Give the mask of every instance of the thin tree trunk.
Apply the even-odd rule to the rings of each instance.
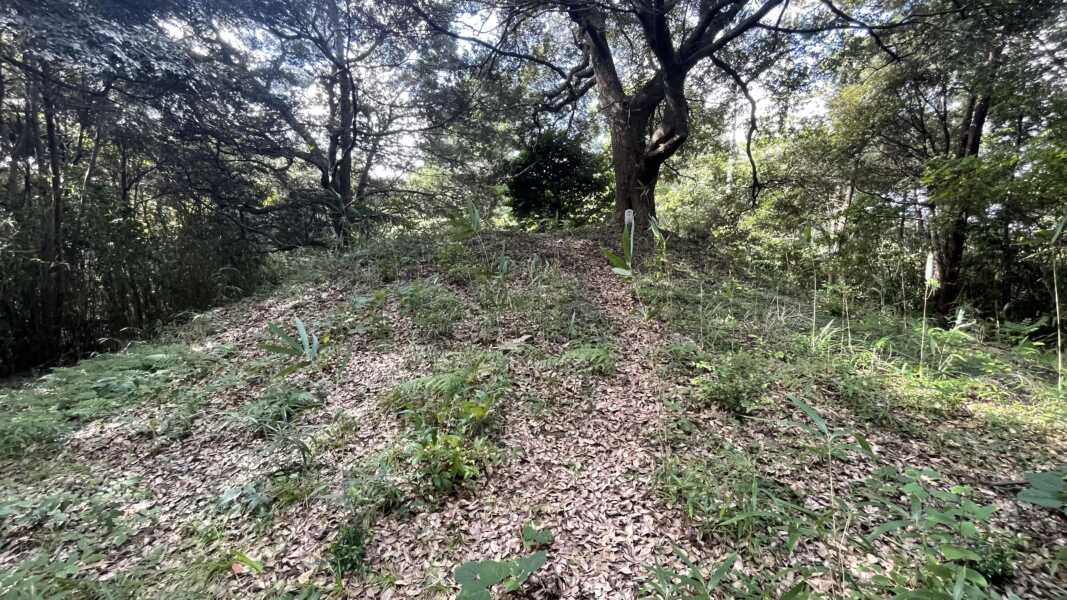
[[[50,173],[51,208],[49,249],[46,258],[50,261],[48,291],[46,298],[46,314],[49,321],[44,325],[50,333],[50,342],[58,348],[62,348],[64,277],[65,270],[63,249],[64,241],[63,233],[64,207],[62,191],[61,170],[54,102],[50,85],[45,81],[41,87],[45,120]]]

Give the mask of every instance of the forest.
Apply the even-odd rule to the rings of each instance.
[[[553,600],[869,599],[1004,600],[1067,598],[1067,398],[1063,352],[1067,230],[1067,0],[3,0],[0,4],[0,600],[165,598]]]

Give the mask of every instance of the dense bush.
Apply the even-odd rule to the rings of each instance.
[[[563,133],[549,132],[536,139],[533,144],[507,165],[508,175],[507,184],[514,216],[523,224],[530,227],[540,227],[551,221],[580,225],[605,217],[609,203],[607,166],[602,156],[586,149],[581,140],[567,137]]]

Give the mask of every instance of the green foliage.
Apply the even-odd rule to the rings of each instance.
[[[772,363],[758,354],[745,351],[738,351],[720,357],[712,357],[709,362],[699,362],[697,366],[708,373],[693,379],[699,401],[707,405],[716,404],[736,414],[742,415],[749,414],[759,406],[772,377]]]
[[[79,565],[86,556],[76,550],[68,556],[58,559],[42,554],[20,562],[11,568],[0,568],[0,596],[7,600],[32,600],[65,598],[108,599],[137,599],[145,581],[152,573],[138,569],[103,580],[83,574]]]
[[[218,355],[193,351],[184,345],[133,345],[124,352],[102,355],[84,360],[72,367],[58,369],[29,386],[19,389],[1,389],[0,397],[0,455],[17,456],[54,444],[73,429],[88,422],[113,415],[153,399],[162,400],[179,391],[182,384],[202,378],[218,360]]]
[[[719,588],[738,557],[733,554],[726,557],[724,561],[706,576],[699,567],[680,549],[675,548],[675,554],[685,565],[686,571],[678,572],[663,566],[655,566],[652,570],[652,578],[642,588],[642,598],[661,600],[711,600],[713,591]]]
[[[817,535],[816,529],[804,524],[802,517],[808,516],[801,508],[787,501],[789,491],[760,474],[752,460],[746,453],[730,447],[724,447],[709,458],[686,457],[670,457],[658,467],[655,477],[658,491],[669,504],[679,506],[704,535],[725,534],[754,548],[766,543],[769,532],[780,526],[788,526],[789,536],[787,545],[790,552],[802,538]]]
[[[507,169],[512,176],[506,180],[512,213],[527,228],[545,228],[554,223],[580,225],[592,222],[606,215],[609,204],[608,185],[609,177],[603,157],[585,149],[581,139],[568,138],[563,132],[549,132],[542,135],[507,165]]]
[[[302,411],[322,405],[312,393],[285,385],[268,387],[259,398],[243,406],[233,415],[235,420],[248,430],[260,436],[267,436],[279,433],[288,427]]]
[[[366,555],[366,547],[370,540],[370,533],[366,526],[359,522],[351,522],[342,528],[337,538],[330,546],[328,551],[330,567],[336,577],[341,578],[350,574],[361,574],[367,572]]]
[[[483,228],[482,217],[481,211],[474,202],[468,201],[461,211],[450,216],[448,223],[447,237],[454,242],[460,242],[475,236],[481,233]]]
[[[920,591],[927,594],[943,594],[947,597],[992,598],[990,579],[1001,581],[1008,578],[1013,568],[1014,540],[992,536],[988,523],[996,507],[980,505],[969,499],[970,489],[965,486],[953,486],[946,489],[937,485],[940,475],[929,469],[898,472],[893,469],[882,469],[881,478],[869,481],[867,494],[872,505],[895,517],[875,527],[858,543],[873,550],[872,542],[890,534],[912,551],[895,559],[888,568],[875,564],[868,567],[872,577],[864,598]],[[907,508],[898,504],[900,496],[907,500]]]
[[[521,536],[523,546],[525,550],[548,548],[554,541],[554,536],[551,530],[546,528],[542,529],[538,529],[531,523],[525,523],[522,529]]]
[[[623,256],[619,256],[607,248],[602,248],[602,252],[611,266],[614,273],[626,280],[633,280],[635,274],[634,269],[634,246],[636,235],[635,229],[636,225],[631,210],[628,214],[631,220],[623,226],[621,241]]]
[[[1019,500],[1060,511],[1067,515],[1067,464],[1056,470],[1043,472],[1031,472],[1024,474],[1028,485],[1016,495]]]
[[[455,323],[464,316],[464,305],[451,291],[432,280],[427,281],[415,281],[400,287],[397,292],[402,311],[410,317],[418,329],[428,335],[436,337],[446,337],[451,336]]]
[[[320,352],[328,343],[328,339],[324,339],[320,347],[320,340],[314,333],[310,333],[302,320],[298,318],[293,318],[294,335],[290,335],[280,326],[274,323],[268,324],[268,330],[272,337],[270,341],[262,343],[260,347],[265,350],[288,358],[288,364],[278,373],[277,377],[283,377],[305,368],[314,366],[318,363]]]
[[[497,404],[511,389],[505,356],[497,353],[463,353],[442,361],[433,374],[396,386],[385,402],[397,411],[412,430],[405,452],[408,459],[423,480],[439,493],[450,493],[468,481],[479,477],[496,452],[487,437],[495,417]]]
[[[452,493],[470,481],[482,476],[486,465],[492,461],[495,455],[494,449],[487,439],[483,437],[468,438],[462,435],[449,433],[437,428],[430,428],[416,432],[406,449],[408,459],[420,478],[431,486],[435,492],[443,494]]]
[[[613,346],[605,344],[586,344],[564,352],[558,359],[558,364],[575,369],[580,372],[604,376],[614,374],[616,370],[617,354]]]
[[[535,256],[528,264],[529,286],[516,293],[510,294],[508,308],[512,312],[520,314],[529,324],[530,330],[538,332],[550,341],[563,342],[574,340],[595,340],[603,338],[609,325],[601,309],[590,301],[588,293],[573,276],[565,275],[557,265],[545,263]],[[488,287],[486,293],[499,296],[497,287]]]
[[[354,521],[358,521],[368,528],[372,527],[378,517],[398,509],[405,504],[406,499],[391,468],[389,456],[381,459],[363,461],[350,471],[345,481],[344,499]]]
[[[365,335],[372,339],[387,339],[391,334],[391,326],[388,319],[384,313],[384,309],[389,298],[389,291],[385,288],[379,288],[368,293],[354,296],[349,302],[350,310],[345,311],[339,320],[335,320],[330,329],[332,338],[339,334],[348,335]]]
[[[456,569],[454,574],[456,581],[462,588],[456,600],[488,600],[492,597],[490,591],[494,586],[501,585],[506,592],[518,591],[528,578],[547,562],[547,551],[541,550],[524,557],[505,561],[487,560],[466,562]],[[547,540],[551,544],[552,535],[549,530],[536,533],[538,538]]]
[[[688,339],[682,339],[670,342],[659,349],[659,354],[671,372],[680,373],[688,373],[696,369],[698,364],[703,363],[707,364],[712,359],[696,343]]]
[[[100,481],[90,476],[62,471],[53,490],[43,492],[20,488],[5,488],[5,493],[19,494],[0,498],[0,545],[11,549],[10,540],[34,541],[34,545],[0,568],[0,598],[105,597],[123,597],[132,596],[150,575],[153,556],[145,556],[144,563],[107,581],[100,581],[90,566],[111,553],[122,551],[142,534],[155,528],[158,515],[155,510],[128,510],[130,506],[152,497],[137,478]]]
[[[322,489],[317,480],[305,473],[280,473],[265,479],[252,481],[244,485],[227,489],[218,497],[217,506],[220,511],[250,516],[260,519],[271,519],[274,513],[296,504],[306,502]]]
[[[495,416],[496,405],[511,389],[506,358],[500,353],[473,352],[459,354],[444,360],[436,366],[433,374],[404,383],[393,389],[386,402],[401,414],[404,420],[417,429],[426,427],[443,429],[471,435],[482,433],[490,427]]]

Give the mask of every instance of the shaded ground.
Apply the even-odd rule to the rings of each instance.
[[[267,597],[331,595],[360,598],[451,597],[457,590],[451,572],[464,561],[522,556],[521,528],[530,522],[555,533],[548,563],[523,588],[531,598],[637,598],[658,563],[681,569],[676,547],[708,571],[732,552],[738,556],[728,597],[777,597],[803,580],[813,592],[844,596],[864,566],[901,564],[915,545],[906,538],[854,543],[887,520],[885,505],[867,503],[865,483],[887,466],[936,468],[944,479],[931,487],[967,484],[974,502],[998,507],[987,526],[1019,538],[1013,574],[1001,585],[1022,597],[1057,598],[1067,590],[1064,570],[1052,575],[1055,553],[1067,544],[1067,520],[1057,512],[1013,500],[1023,472],[1067,463],[1067,440],[1060,425],[980,419],[965,404],[930,413],[902,404],[915,394],[892,389],[887,379],[849,377],[890,368],[850,363],[838,379],[801,369],[786,336],[745,325],[804,331],[802,304],[750,296],[724,337],[730,354],[754,352],[768,369],[746,373],[759,391],[759,407],[743,415],[705,400],[692,380],[707,376],[717,386],[731,376],[697,363],[725,364],[724,354],[702,354],[701,360],[671,360],[683,337],[709,348],[703,315],[697,332],[684,315],[709,312],[701,285],[699,306],[635,294],[603,265],[597,239],[547,235],[524,238],[486,236],[434,251],[398,246],[377,254],[343,257],[272,295],[216,309],[180,329],[178,338],[215,358],[209,373],[178,377],[138,405],[89,423],[52,449],[0,461],[4,541],[0,546],[0,596],[39,576],[43,585],[81,592],[104,589],[148,597]],[[430,373],[446,354],[471,348],[503,354],[510,388],[493,410],[495,457],[455,493],[428,490],[408,459],[413,432],[383,400],[396,385]],[[289,322],[297,316],[330,341],[318,368],[298,370],[285,385],[312,392],[314,406],[302,408],[284,429],[264,435],[249,430],[246,407],[279,385],[279,357],[261,348],[268,322]],[[401,508],[376,513],[357,568],[341,575],[331,566],[340,532],[353,522],[352,489],[371,485],[356,475],[368,465],[389,465]],[[590,344],[605,348],[614,366],[597,370],[559,357]],[[436,296],[410,310],[408,281],[421,281],[461,301],[458,309]],[[800,397],[828,422],[824,437],[793,398]],[[756,487],[749,504],[721,501],[721,496]],[[901,402],[869,407],[868,399],[898,397]],[[857,448],[859,439],[869,442],[876,459]],[[182,436],[168,433],[182,414]],[[899,488],[885,495],[908,504]],[[366,295],[381,289],[378,305]],[[980,390],[973,402],[989,404]]]

